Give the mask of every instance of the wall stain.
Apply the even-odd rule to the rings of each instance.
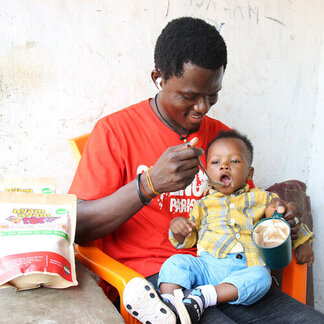
[[[27,41],[25,45],[26,48],[29,49],[36,46],[36,42],[34,41]]]
[[[40,88],[43,83],[44,68],[41,62],[43,58],[38,52],[33,50],[36,48],[36,42],[32,41],[28,41],[22,45],[12,47],[11,52],[4,57],[0,58],[0,108],[2,102],[8,100],[17,102],[21,100],[25,95]]]

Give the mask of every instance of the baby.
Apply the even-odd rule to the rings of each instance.
[[[162,299],[155,298],[147,281],[142,278],[136,278],[126,287],[130,296],[134,295],[131,291],[141,292],[141,298],[131,303],[125,304],[127,309],[138,309],[142,314],[137,317],[143,319],[153,318],[152,314],[163,312],[167,313],[168,323],[175,323],[175,317],[183,323],[198,323],[204,310],[208,307],[227,302],[233,304],[249,305],[256,302],[265,295],[270,288],[272,281],[269,268],[265,264],[263,259],[251,238],[253,227],[262,217],[271,217],[276,209],[276,203],[277,195],[258,188],[250,189],[247,181],[252,179],[254,171],[252,166],[253,154],[253,146],[247,138],[236,131],[226,131],[218,134],[209,144],[206,153],[207,171],[211,179],[221,184],[210,190],[208,195],[197,201],[190,213],[189,219],[182,217],[176,217],[170,222],[169,237],[172,244],[178,249],[186,249],[197,245],[197,257],[187,254],[176,254],[165,261],[160,270],[158,283]],[[300,249],[302,245],[303,262],[313,262],[313,252],[309,243],[313,236],[305,224],[301,224],[297,239],[293,241],[293,248]]]
[[[189,219],[182,217],[176,217],[171,221],[169,235],[171,243],[177,248],[189,248],[197,244],[198,257],[182,254],[174,255],[163,264],[159,276],[159,285],[162,297],[173,306],[182,323],[195,323],[199,321],[202,313],[206,307],[226,302],[233,304],[251,305],[264,296],[270,288],[272,281],[270,273],[251,238],[251,233],[254,225],[263,217],[271,217],[276,207],[275,203],[269,204],[277,195],[258,188],[250,189],[246,182],[252,179],[254,170],[252,166],[253,154],[253,148],[251,143],[246,137],[235,131],[227,131],[219,134],[209,145],[206,152],[207,166],[207,171],[212,180],[225,184],[211,189],[208,195],[197,202],[190,214]],[[302,224],[299,230],[298,239],[293,242],[294,248],[309,242],[313,235],[306,226]],[[307,260],[311,260],[313,252],[307,249]]]

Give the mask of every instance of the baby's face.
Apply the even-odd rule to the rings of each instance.
[[[244,187],[247,179],[252,179],[253,173],[253,169],[250,165],[250,155],[248,149],[242,140],[235,138],[222,138],[215,141],[209,148],[207,160],[207,172],[213,180],[226,184],[215,188],[224,194],[230,194]]]

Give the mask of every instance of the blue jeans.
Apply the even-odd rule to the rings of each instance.
[[[187,289],[194,288],[198,286],[211,284],[214,286],[223,283],[229,283],[235,286],[238,290],[238,299],[229,303],[236,304],[249,305],[254,303],[264,296],[270,288],[272,279],[269,270],[263,266],[255,266],[247,267],[244,253],[236,253],[228,254],[226,258],[222,259],[217,258],[206,252],[202,252],[200,256],[196,257],[189,255],[178,254],[171,257],[162,265],[159,276],[158,285],[163,282],[176,284]]]
[[[200,321],[200,324],[231,324],[235,323],[240,324],[303,324],[309,323],[316,324],[324,324],[324,315],[310,307],[301,303],[283,292],[277,287],[272,286],[265,296],[255,303],[249,306],[225,304],[209,307],[205,310]],[[154,286],[157,290],[158,273],[147,278]]]

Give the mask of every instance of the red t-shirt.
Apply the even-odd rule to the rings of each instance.
[[[105,117],[98,121],[88,140],[69,192],[76,194],[79,199],[90,200],[101,198],[111,194],[124,185],[130,182],[136,178],[137,173],[145,171],[148,167],[152,166],[169,146],[174,146],[183,143],[177,134],[160,121],[150,106],[148,99]],[[191,185],[184,190],[171,193],[165,193],[153,200],[149,206],[145,206],[112,234],[104,238],[102,242],[102,248],[107,254],[145,276],[158,273],[163,262],[172,255],[178,253],[196,253],[196,249],[176,250],[168,240],[168,230],[171,219],[177,216],[188,216],[193,204],[205,194],[207,189],[204,184],[203,173],[200,171]],[[198,131],[190,135],[188,141],[195,137],[199,138],[198,146],[206,150],[207,145],[217,134],[221,130],[230,130],[222,123],[206,116],[203,120]]]

